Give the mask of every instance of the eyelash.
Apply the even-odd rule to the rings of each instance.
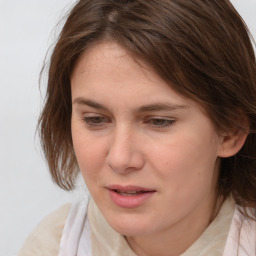
[[[82,120],[86,125],[87,126],[91,128],[96,128],[101,126],[105,124],[110,122],[109,118],[102,116],[92,116],[88,117],[83,117]],[[155,128],[161,129],[162,128],[167,128],[173,125],[175,121],[176,120],[165,118],[149,118],[143,123],[149,124]],[[159,123],[160,121],[160,125]]]
[[[108,118],[103,116],[92,116],[90,117],[83,117],[82,120],[87,126],[91,127],[95,127],[100,126],[106,123],[105,121],[104,123],[101,121],[105,119],[108,120]]]
[[[153,118],[149,119],[146,123],[150,123],[153,126],[159,128],[167,128],[173,125],[175,121],[176,120],[164,118]],[[156,122],[160,122],[160,124],[158,123],[157,125]]]

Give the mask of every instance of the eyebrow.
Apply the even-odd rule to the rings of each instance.
[[[152,103],[154,104],[150,104],[142,106],[136,109],[135,112],[141,113],[145,112],[149,112],[168,111],[173,111],[181,109],[188,108],[188,106],[184,105],[180,105],[168,103],[169,104],[159,103]],[[73,102],[73,104],[86,105],[93,108],[100,110],[109,111],[108,108],[101,104],[95,101],[81,97],[77,97]]]
[[[142,112],[163,111],[175,111],[175,110],[187,108],[188,106],[183,105],[169,104],[171,103],[165,104],[161,103],[157,103],[155,104],[151,104],[139,107],[137,110],[137,112]]]
[[[108,111],[108,108],[107,108],[101,104],[91,100],[85,98],[79,97],[77,98],[73,101],[73,104],[86,105],[96,109]]]

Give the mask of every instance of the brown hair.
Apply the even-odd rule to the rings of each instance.
[[[226,196],[232,192],[237,203],[244,206],[256,206],[256,84],[256,68],[254,52],[247,27],[240,16],[228,0],[89,0],[80,0],[70,12],[53,51],[50,62],[46,100],[39,122],[42,145],[54,181],[61,187],[67,190],[72,190],[78,171],[78,167],[73,148],[71,134],[71,109],[72,111],[70,76],[78,58],[82,52],[103,40],[112,40],[118,43],[133,55],[149,64],[166,81],[179,93],[201,104],[211,119],[218,131],[227,131],[231,129],[246,129],[241,124],[240,117],[245,117],[249,120],[250,128],[245,144],[238,154],[232,157],[222,159],[218,185],[219,192]]]

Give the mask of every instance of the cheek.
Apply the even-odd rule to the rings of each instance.
[[[217,174],[215,166],[216,160],[215,149],[209,150],[209,147],[215,147],[209,140],[202,143],[193,137],[182,136],[182,140],[176,140],[162,147],[161,151],[158,149],[151,152],[152,159],[154,157],[154,168],[157,172],[158,180],[161,180],[161,194],[166,195],[161,198],[162,205],[165,205],[166,209],[173,214],[173,219],[178,220],[180,216],[184,216],[188,213],[192,211],[204,201],[206,205],[216,193],[215,189],[217,180]],[[166,212],[162,212],[161,218],[166,218]]]
[[[75,153],[80,170],[84,178],[85,179],[92,178],[97,175],[97,174],[101,169],[104,164],[105,159],[104,148],[104,142],[100,140],[95,140],[95,137],[91,136],[90,133],[85,133],[85,131],[79,127],[78,127],[74,124],[72,127],[72,136]]]
[[[202,137],[197,135],[189,136],[182,134],[174,138],[168,143],[162,145],[162,147],[152,148],[151,155],[154,160],[151,165],[154,165],[154,169],[158,170],[158,174],[161,179],[170,184],[174,190],[179,190],[182,188],[189,191],[190,187],[195,187],[206,183],[208,184],[213,182],[213,176],[215,172],[215,165],[217,157],[217,146],[211,136]]]
[[[82,136],[78,137],[74,136],[74,140],[73,140],[75,152],[80,171],[82,175],[84,181],[91,195],[95,198],[97,198],[98,192],[99,192],[97,188],[100,186],[100,180],[99,178],[103,169],[104,165],[104,158],[101,150],[100,149],[102,148],[99,143],[96,143],[87,136],[86,135],[86,139]]]

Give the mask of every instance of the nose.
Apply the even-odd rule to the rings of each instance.
[[[122,174],[133,171],[139,170],[143,167],[144,163],[144,158],[143,153],[136,135],[131,130],[125,129],[119,129],[114,132],[112,137],[109,143],[109,149],[107,154],[106,161],[107,165],[115,172]]]

